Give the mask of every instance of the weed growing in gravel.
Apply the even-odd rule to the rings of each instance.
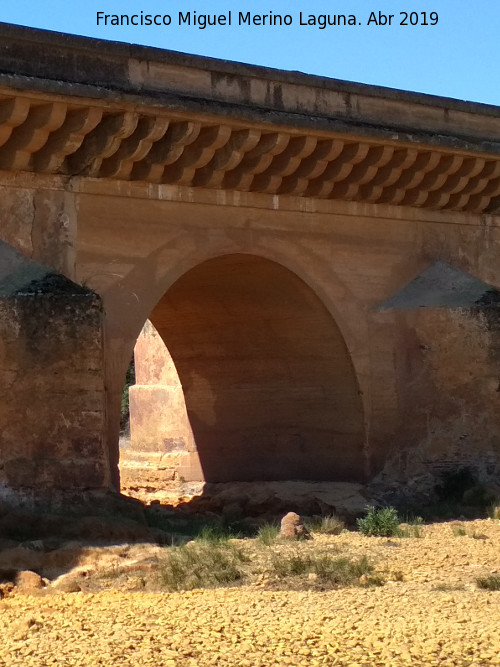
[[[340,518],[334,515],[329,515],[329,516],[313,518],[305,522],[305,526],[310,532],[331,535],[339,535],[345,528],[345,524]]]
[[[408,519],[405,523],[399,526],[399,537],[408,538],[423,538],[423,518],[418,516],[413,518]]]
[[[271,563],[271,567],[273,574],[282,580],[307,576],[308,583],[315,582],[322,587],[332,588],[356,584],[361,585],[383,585],[383,580],[379,575],[373,574],[373,567],[364,555],[355,561],[345,557],[333,558],[327,554],[314,555],[308,554],[304,555],[298,554],[287,555],[283,554],[274,554]]]
[[[171,591],[186,590],[197,588],[212,588],[231,584],[240,580],[243,575],[239,565],[247,561],[246,555],[239,549],[228,543],[212,543],[208,541],[200,541],[186,545],[168,548],[165,558],[160,561],[158,570],[160,581],[166,589]]]
[[[454,524],[450,527],[455,537],[460,537],[467,536],[473,539],[482,540],[487,538],[487,536],[481,533],[474,529],[466,529],[463,525],[459,524]]]
[[[486,534],[481,533],[476,530],[474,530],[468,535],[473,539],[480,540],[485,540],[489,538],[485,535]]]
[[[432,587],[432,590],[442,592],[449,592],[460,591],[465,590],[465,586],[461,584],[439,583]]]
[[[198,534],[196,535],[195,540],[199,542],[205,542],[211,544],[219,544],[223,542],[226,542],[230,539],[236,539],[242,536],[222,526],[216,525],[207,525],[202,527]]]
[[[400,521],[396,510],[392,507],[388,507],[377,509],[372,506],[368,506],[366,516],[357,520],[357,524],[360,531],[363,535],[369,536],[392,537],[397,537],[401,536]]]
[[[278,537],[280,528],[277,524],[267,523],[260,527],[257,535],[257,539],[266,546],[270,546],[275,542]]]
[[[484,577],[479,577],[476,579],[476,583],[479,588],[488,590],[493,591],[500,591],[500,575],[489,575]]]
[[[279,577],[283,579],[292,576],[300,576],[312,571],[312,557],[309,555],[295,555],[289,556],[281,554],[274,554],[271,563],[273,572]]]

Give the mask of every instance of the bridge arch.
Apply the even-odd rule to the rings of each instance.
[[[227,253],[202,261],[179,276],[151,310],[149,320],[165,345],[165,368],[158,369],[159,355],[146,359],[144,342],[135,350],[140,382],[146,382],[134,389],[132,419],[147,425],[146,408],[158,415],[163,409],[157,402],[170,403],[177,412],[173,419],[165,419],[156,437],[159,447],[179,444],[189,452],[184,467],[184,477],[214,481],[299,479],[322,480],[362,480],[365,474],[364,445],[364,411],[352,360],[340,329],[320,298],[297,274],[282,264],[259,255],[246,253]],[[178,413],[180,385],[185,399],[186,418]]]

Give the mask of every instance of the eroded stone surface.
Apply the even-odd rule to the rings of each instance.
[[[497,304],[489,298],[467,303],[444,296],[433,308],[377,310],[430,266],[442,263],[494,289],[499,286],[500,151],[498,109],[156,51],[3,26],[1,68],[6,77],[1,93],[0,213],[2,242],[99,295],[86,329],[71,301],[53,324],[54,301],[40,293],[36,308],[25,309],[22,299],[0,307],[0,388],[6,399],[0,407],[0,494],[19,504],[33,501],[29,483],[50,491],[66,486],[78,496],[95,488],[119,489],[119,427],[123,381],[139,332],[151,315],[178,368],[182,392],[166,383],[138,385],[137,408],[154,414],[160,437],[147,443],[154,464],[163,451],[180,455],[172,473],[187,480],[317,479],[355,481],[372,479],[410,489],[420,480],[430,489],[440,471],[467,464],[481,481],[490,483],[499,472],[498,378],[500,374]],[[80,330],[80,354],[62,345],[76,328]],[[182,423],[168,428],[167,403]],[[59,360],[48,360],[51,340],[60,347]],[[102,347],[104,362],[84,352]],[[17,338],[22,325],[30,331],[30,338]],[[196,443],[187,438],[186,414]]]

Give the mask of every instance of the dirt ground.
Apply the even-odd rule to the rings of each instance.
[[[388,538],[366,537],[354,531],[334,536],[313,533],[313,541],[284,547],[276,543],[266,546],[252,539],[234,541],[255,560],[284,548],[358,557],[365,554],[384,583],[376,587],[350,586],[333,590],[323,590],[313,581],[302,583],[301,590],[279,590],[272,577],[256,574],[245,579],[244,586],[180,592],[151,592],[150,581],[164,547],[149,545],[123,545],[98,549],[80,549],[78,557],[72,556],[71,567],[31,595],[14,591],[0,600],[0,665],[44,666],[112,666],[203,667],[211,665],[238,667],[300,665],[306,667],[320,665],[420,665],[459,666],[500,665],[500,591],[482,590],[476,583],[478,577],[500,573],[500,521],[491,519],[426,525],[421,538]],[[63,582],[79,581],[80,592],[63,592]]]

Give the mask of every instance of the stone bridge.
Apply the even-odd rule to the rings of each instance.
[[[122,387],[136,342],[137,385],[131,391],[132,448],[178,457],[179,473],[188,480],[277,480],[281,479],[367,481],[378,475],[401,483],[459,465],[471,466],[485,480],[499,474],[500,348],[498,308],[500,277],[500,125],[498,108],[152,49],[2,25],[0,33],[0,497],[15,502],[60,501],[119,486],[119,430]]]

